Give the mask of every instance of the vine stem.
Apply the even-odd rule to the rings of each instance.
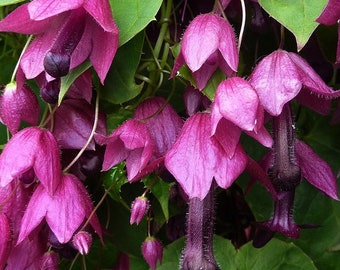
[[[242,11],[242,19],[240,32],[239,37],[238,48],[238,52],[240,52],[240,49],[244,33],[246,18],[246,11],[245,4],[244,0],[240,0]]]
[[[20,63],[20,61],[23,55],[27,49],[27,48],[31,41],[33,37],[33,35],[30,35],[27,40],[20,55],[13,72],[10,83],[14,83],[15,81],[15,77],[19,67]]]
[[[66,173],[75,163],[81,156],[84,152],[88,146],[91,142],[94,136],[94,134],[97,128],[98,123],[99,107],[99,91],[97,91],[97,93],[95,105],[95,113],[93,127],[89,137],[87,141],[83,147],[78,153],[77,155],[69,164],[63,171],[63,173]]]

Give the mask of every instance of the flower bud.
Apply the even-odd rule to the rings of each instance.
[[[46,83],[40,90],[40,92],[42,99],[46,102],[51,104],[55,104],[58,102],[58,98],[60,90],[60,81],[61,80],[57,79]]]
[[[92,244],[92,238],[91,234],[85,231],[80,231],[73,236],[72,245],[78,250],[81,255],[84,255],[89,253],[89,250]]]
[[[131,209],[130,223],[131,225],[135,223],[138,225],[141,221],[143,218],[149,207],[149,202],[146,197],[142,196],[140,196],[135,199],[132,204]]]
[[[163,248],[161,244],[156,238],[152,237],[147,237],[143,243],[141,248],[143,257],[148,264],[152,270],[156,269],[157,262],[158,260],[161,264],[163,253]]]
[[[59,78],[64,76],[68,74],[70,68],[70,64],[71,58],[69,54],[63,53],[51,52],[47,52],[47,53],[44,59],[44,68],[47,73],[51,76],[55,78]]]

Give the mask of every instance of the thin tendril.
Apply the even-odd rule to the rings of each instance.
[[[284,29],[285,30],[283,25],[281,25],[280,28],[280,40],[279,49],[283,49],[285,37],[285,33]]]
[[[243,37],[245,27],[246,17],[246,10],[244,0],[240,0],[241,4],[242,12],[242,20],[240,32],[239,36],[238,51],[239,53],[240,51],[240,49]]]
[[[87,141],[81,150],[79,151],[77,155],[63,171],[65,173],[71,168],[84,152],[88,146],[91,142],[93,138],[95,132],[97,128],[98,121],[99,107],[99,93],[97,90],[97,95],[95,105],[95,113],[93,127],[90,135]]]
[[[33,35],[30,35],[27,40],[25,45],[20,55],[16,65],[13,72],[10,83],[14,83],[15,81],[15,77],[19,67],[20,61],[27,48],[31,41],[33,37]]]
[[[53,116],[55,112],[58,108],[58,106],[56,106],[51,110],[50,111],[50,107],[46,107],[48,108],[44,113],[43,119],[45,119],[40,123],[39,127],[43,127],[50,121],[52,121]],[[46,117],[48,111],[50,112],[48,116]]]
[[[90,214],[86,221],[80,230],[81,231],[85,229],[85,228],[89,223],[91,219],[95,213],[104,201],[106,197],[109,193],[110,191],[115,185],[124,175],[121,175],[115,182],[111,184],[111,186],[107,189],[105,191],[102,197]]]
[[[80,254],[81,253],[77,253],[75,257],[72,261],[71,266],[70,264],[69,270],[71,270],[73,267]]]

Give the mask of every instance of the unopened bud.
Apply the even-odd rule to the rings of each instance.
[[[46,83],[40,90],[40,93],[43,100],[48,103],[53,104],[57,103],[60,90],[60,81],[61,80],[57,79]]]
[[[161,244],[156,238],[152,237],[147,237],[143,243],[141,248],[143,257],[148,264],[152,270],[155,270],[158,260],[161,264],[163,253],[163,248]]]
[[[60,53],[48,51],[44,59],[44,68],[47,73],[51,76],[55,78],[59,78],[64,76],[68,74],[70,67],[70,63],[71,59],[70,55],[69,55],[65,53]]]
[[[80,231],[74,235],[72,240],[72,244],[74,247],[74,248],[78,250],[81,255],[85,255],[89,253],[89,250],[92,244],[92,238],[91,234],[85,231]]]
[[[146,197],[142,196],[140,196],[135,199],[132,204],[131,209],[130,224],[134,224],[135,223],[138,225],[141,221],[143,218],[149,207],[149,202]]]

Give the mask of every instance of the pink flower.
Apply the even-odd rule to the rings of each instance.
[[[291,100],[297,97],[299,102],[310,107],[316,111],[322,113],[327,114],[330,108],[331,103],[329,99],[334,98],[340,96],[340,92],[336,92],[326,85],[316,72],[314,71],[304,59],[297,54],[281,50],[277,50],[264,58],[255,68],[250,77],[249,81],[257,92],[261,103],[265,110],[269,112],[271,115],[276,116],[280,114],[284,105]],[[322,103],[318,102],[312,102],[317,97],[328,99]],[[324,100],[319,98],[318,100]]]
[[[57,238],[60,243],[66,243],[70,241],[74,233],[78,230],[85,220],[86,218],[90,218],[93,208],[91,200],[83,184],[75,176],[68,174],[63,176],[62,180],[53,196],[52,196],[46,192],[42,185],[38,185],[29,202],[21,223],[21,228],[18,239],[18,244],[28,237],[33,230],[45,219],[48,225]],[[90,223],[93,228],[101,238],[101,227],[95,214],[91,218]]]
[[[196,17],[190,24],[183,35],[180,53],[179,54],[176,60],[171,76],[174,76],[181,66],[186,64],[193,73],[193,76],[196,81],[196,87],[200,90],[202,90],[211,76],[218,67],[228,76],[232,75],[236,72],[238,64],[238,56],[234,31],[228,21],[217,15],[213,14],[203,14]]]
[[[145,124],[139,121],[132,119],[130,119],[117,128],[108,138],[98,134],[95,135],[96,142],[101,145],[106,145],[102,170],[106,171],[126,159],[126,163],[128,178],[129,180],[133,179],[148,163],[152,155],[153,147],[149,132]]]
[[[61,176],[61,169],[59,149],[56,141],[52,133],[46,130],[35,127],[30,127],[22,130],[15,134],[6,145],[0,157],[0,186],[3,187],[7,185],[12,181],[16,179],[21,179],[29,170],[33,169],[35,175],[50,195],[54,194],[59,184]]]
[[[182,125],[182,121],[170,105],[162,98],[150,98],[139,105],[135,112],[134,118],[127,121],[115,130],[106,138],[96,133],[95,139],[99,145],[107,145],[104,156],[103,169],[105,171],[126,159],[127,172],[129,181],[135,181],[152,172],[163,167],[164,155],[173,144]]]
[[[152,270],[156,270],[157,262],[161,262],[162,260],[163,252],[163,248],[161,244],[156,238],[152,237],[147,237],[149,238],[146,238],[142,245],[141,250],[142,250],[142,254],[145,260],[148,264],[149,266]]]
[[[103,83],[114,56],[118,47],[118,30],[113,20],[109,2],[105,0],[82,0],[72,1],[64,0],[60,1],[54,0],[34,0],[34,1],[21,5],[0,22],[0,31],[7,31],[28,34],[34,34],[36,37],[22,57],[21,62],[21,66],[28,80],[36,77],[45,70],[53,77],[60,77],[66,75],[69,70],[77,66],[89,58],[101,81]]]
[[[212,133],[221,144],[228,155],[228,156],[232,157],[234,153],[235,149],[238,144],[242,129],[243,130],[256,139],[266,147],[271,147],[273,142],[271,136],[264,127],[263,123],[264,113],[262,106],[260,105],[258,95],[251,85],[246,80],[237,77],[233,77],[221,82],[217,88],[212,108]]]
[[[219,186],[223,188],[228,188],[243,171],[246,167],[247,157],[244,151],[240,145],[236,147],[235,152],[232,158],[227,155],[224,149],[214,137],[211,137],[211,116],[207,113],[197,113],[186,121],[176,141],[172,147],[167,153],[165,157],[165,166],[177,180],[190,199],[196,197],[202,200],[207,194],[211,187],[213,178]]]

